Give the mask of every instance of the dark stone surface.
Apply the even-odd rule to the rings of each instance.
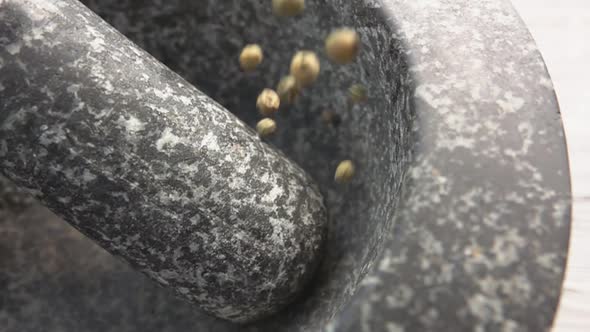
[[[261,318],[277,311],[295,298],[312,276],[319,262],[326,231],[327,215],[319,189],[302,170],[257,137],[253,130],[133,44],[79,2],[69,1],[4,1],[0,6],[0,60],[0,172],[21,187],[29,189],[50,209],[111,252],[126,259],[135,268],[216,316],[240,322]]]
[[[259,89],[273,86],[288,70],[288,60],[297,48],[319,50],[322,64],[320,79],[292,108],[278,115],[279,135],[270,141],[305,169],[319,184],[331,216],[325,255],[313,284],[297,302],[265,321],[242,327],[210,318],[173,299],[166,290],[153,288],[144,278],[101,253],[85,239],[77,237],[71,247],[59,249],[51,257],[58,257],[76,248],[74,256],[56,267],[66,279],[51,278],[51,273],[24,268],[42,260],[27,254],[25,243],[37,243],[39,248],[56,246],[51,239],[45,241],[15,218],[5,218],[1,229],[15,232],[2,242],[12,245],[20,263],[6,279],[5,303],[27,302],[27,310],[9,309],[0,312],[0,323],[7,322],[10,331],[39,330],[43,324],[58,332],[61,322],[66,330],[113,331],[441,331],[540,331],[549,329],[557,306],[567,251],[570,216],[568,169],[562,129],[553,87],[531,37],[507,0],[358,1],[330,0],[309,1],[305,15],[294,19],[273,18],[267,1],[144,1],[86,0],[88,5],[130,38],[252,126],[258,118],[253,105]],[[333,27],[351,25],[360,31],[364,46],[358,61],[348,66],[331,66],[321,52],[323,39]],[[259,72],[242,74],[235,67],[241,46],[259,41],[268,52]],[[333,170],[340,159],[354,159],[359,171],[352,184],[342,187],[332,183]],[[369,89],[369,103],[348,107],[345,92],[352,83],[362,83]],[[36,227],[53,227],[67,235],[68,226],[42,213],[45,218],[23,217]],[[337,129],[324,126],[319,115],[327,108],[340,112],[343,121]],[[81,310],[59,309],[61,303],[76,304]],[[24,326],[24,317],[42,317]],[[100,256],[93,268],[87,260]]]

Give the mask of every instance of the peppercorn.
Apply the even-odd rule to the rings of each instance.
[[[303,12],[305,8],[305,0],[273,0],[272,3],[274,15],[280,16],[289,17],[297,15]]]
[[[262,137],[267,137],[275,133],[277,128],[276,122],[273,120],[269,118],[264,118],[258,122],[256,127],[258,134]]]
[[[257,99],[256,105],[262,115],[269,116],[277,112],[280,106],[280,99],[278,94],[274,90],[270,89],[264,89],[260,94]]]
[[[353,103],[358,103],[363,102],[367,100],[367,93],[366,89],[363,85],[357,84],[353,84],[349,89],[349,94],[350,98]]]
[[[304,87],[309,85],[313,83],[317,78],[319,74],[320,70],[320,63],[318,58],[314,52],[310,51],[298,51],[294,56],[292,60],[290,68],[290,72],[295,78],[300,87]]]
[[[335,174],[335,181],[338,183],[347,183],[351,181],[353,177],[355,172],[355,168],[353,163],[349,160],[345,160],[340,163],[337,168]]]
[[[241,68],[245,71],[252,71],[262,62],[263,58],[263,52],[260,46],[256,44],[250,44],[245,46],[240,55],[239,60]]]
[[[340,64],[346,64],[352,62],[357,55],[360,45],[360,39],[356,31],[348,28],[344,28],[333,31],[326,39],[325,46],[326,53],[329,59],[334,62]]]
[[[327,110],[322,112],[322,120],[328,125],[332,125],[333,127],[337,127],[339,126],[341,122],[341,118],[339,114],[335,112],[330,110]]]
[[[277,86],[277,92],[280,98],[281,103],[288,104],[292,104],[300,93],[300,89],[294,76],[289,75],[282,78]]]

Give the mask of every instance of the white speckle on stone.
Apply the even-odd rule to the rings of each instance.
[[[67,204],[71,202],[71,197],[67,196],[65,197],[59,197],[57,198],[58,202],[62,203],[63,204]]]
[[[128,194],[125,192],[114,192],[113,191],[112,196],[118,198],[116,199],[121,199],[127,202],[131,201],[130,200]]]
[[[279,219],[271,217],[270,216],[269,221],[273,229],[272,234],[270,237],[272,240],[272,242],[279,246],[283,246],[287,241],[293,237],[293,233],[295,230],[295,225],[286,222],[282,219]]]
[[[189,250],[192,252],[197,252],[199,248],[199,245],[195,243],[190,243],[189,246]]]
[[[525,240],[519,235],[517,230],[510,230],[504,235],[495,237],[494,242],[492,246],[492,251],[496,257],[496,262],[498,266],[507,266],[516,262],[517,262],[520,256],[519,253],[519,249],[525,246]]]
[[[103,86],[107,92],[113,92],[114,90],[114,88],[112,84],[109,80],[105,80],[107,81],[104,81]]]
[[[125,119],[122,115],[118,120],[118,123],[125,128],[126,131],[131,134],[134,134],[145,129],[145,125],[142,121],[135,117],[131,115],[129,119]]]
[[[540,85],[549,89],[554,89],[553,84],[551,80],[545,76],[541,76],[539,83]]]
[[[192,105],[192,101],[191,98],[185,96],[181,96],[177,98],[186,106],[190,106]]]
[[[501,99],[497,101],[497,103],[501,108],[504,112],[509,113],[517,112],[518,111],[524,106],[525,102],[525,100],[519,97],[513,96],[511,92],[506,92],[504,95],[504,99]]]
[[[367,276],[361,281],[360,285],[364,287],[369,286],[376,286],[382,283],[381,279],[379,277],[373,276]]]
[[[161,114],[165,114],[169,113],[169,110],[165,108],[158,106],[159,105],[148,104],[147,107]]]
[[[503,307],[501,302],[496,298],[487,297],[482,294],[476,294],[468,300],[468,307],[472,315],[484,322],[489,321],[502,321],[503,317]]]
[[[180,138],[172,133],[172,131],[170,128],[166,128],[163,132],[161,136],[156,142],[156,148],[160,151],[164,151],[164,147],[172,148],[176,146],[180,142]]]
[[[324,331],[327,332],[335,332],[336,327],[335,322],[336,321],[332,320],[324,327]]]
[[[87,169],[84,169],[82,176],[82,180],[84,183],[88,183],[95,180],[97,178],[96,175],[95,175]]]
[[[30,4],[36,7],[35,9],[29,12],[32,18],[36,20],[40,20],[51,16],[60,13],[60,9],[51,1],[43,0],[27,0]]]
[[[20,42],[16,42],[5,46],[6,51],[12,55],[14,55],[19,53],[22,47],[22,45]]]
[[[237,177],[232,177],[228,185],[230,189],[235,190],[242,188],[244,188],[245,182],[243,178]]]
[[[176,280],[180,278],[179,274],[176,271],[168,269],[163,269],[165,270],[158,271],[159,276],[169,282],[169,281]]]
[[[558,263],[557,255],[554,253],[546,253],[538,256],[536,260],[537,264],[538,264],[545,269],[550,270],[559,269],[560,267]]]
[[[211,132],[206,134],[201,143],[201,147],[205,147],[210,150],[214,151],[218,151],[220,150],[220,146],[218,144],[216,136],[212,133]]]
[[[91,47],[93,52],[95,52],[99,53],[105,50],[104,46],[105,44],[105,42],[103,38],[93,38],[89,43],[90,47]]]
[[[433,108],[437,108],[441,106],[448,106],[452,104],[452,101],[446,96],[438,98],[438,94],[444,90],[444,87],[434,85],[430,84],[423,84],[416,87],[415,95],[423,100]]]
[[[518,323],[517,323],[513,320],[505,320],[502,324],[501,332],[511,332],[522,331],[521,327],[519,327]]]
[[[77,96],[77,94],[79,91],[81,87],[79,84],[73,84],[67,87],[69,88],[66,88],[66,91],[69,93],[71,93]]]
[[[283,189],[279,186],[274,186],[271,190],[266,193],[262,199],[263,201],[271,203],[275,202],[277,198],[279,198],[284,193]]]
[[[405,332],[405,329],[401,326],[393,322],[389,322],[386,324],[387,332]]]
[[[163,100],[165,100],[174,96],[173,90],[169,87],[167,87],[163,90],[155,89],[153,89],[154,94],[159,98]]]

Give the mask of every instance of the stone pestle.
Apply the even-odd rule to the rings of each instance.
[[[257,137],[256,133],[218,104],[136,46],[76,0],[0,0],[0,173],[32,193],[51,210],[113,254],[121,257],[154,280],[213,315],[236,322],[248,322],[274,313],[293,300],[309,280],[319,262],[327,225],[327,214],[320,191],[305,172]]]

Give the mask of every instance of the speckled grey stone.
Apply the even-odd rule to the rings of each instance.
[[[173,299],[165,290],[152,288],[141,276],[102,255],[87,240],[77,237],[65,249],[30,228],[50,229],[68,235],[68,226],[32,208],[21,214],[28,222],[8,218],[0,228],[16,235],[0,240],[12,246],[17,258],[7,282],[4,303],[27,303],[26,310],[14,305],[0,313],[0,323],[6,322],[10,331],[41,330],[38,326],[49,326],[46,330],[131,331],[436,331],[544,331],[550,327],[558,301],[567,252],[570,218],[570,192],[565,144],[555,94],[541,58],[529,34],[507,0],[308,0],[306,14],[289,20],[272,17],[267,0],[214,1],[165,1],[85,0],[86,4],[134,41],[252,126],[258,118],[253,106],[257,90],[273,86],[288,70],[288,61],[296,48],[318,50],[323,67],[320,79],[292,108],[281,113],[277,119],[281,131],[270,141],[298,163],[317,181],[326,199],[330,217],[325,257],[314,280],[303,296],[280,313],[258,323],[242,326],[212,319]],[[324,38],[334,26],[350,25],[359,30],[364,44],[359,59],[353,65],[332,66],[321,52]],[[253,42],[260,42],[267,52],[260,71],[248,75],[233,69],[242,45]],[[75,249],[74,257],[57,265],[61,278],[53,278],[51,272],[26,269],[40,260],[35,253],[45,247],[56,248],[55,258]],[[358,174],[348,187],[332,183],[333,171],[339,160],[351,158],[357,163]],[[346,89],[355,82],[369,87],[369,102],[352,107],[346,103]],[[338,128],[326,127],[318,117],[325,108],[341,113],[343,122]],[[32,252],[25,249],[30,242],[38,244]],[[41,317],[35,321],[23,323],[28,316]]]
[[[126,259],[134,267],[214,315],[238,322],[253,320],[274,313],[293,300],[311,277],[320,259],[327,218],[322,196],[309,177],[298,167],[258,138],[253,130],[125,38],[78,1],[7,0],[0,3],[0,162],[0,172],[20,186],[32,190],[46,206],[111,252]]]

